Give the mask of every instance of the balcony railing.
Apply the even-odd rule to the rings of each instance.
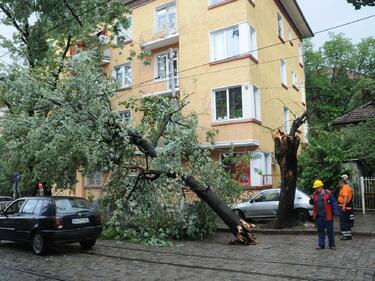
[[[142,97],[157,96],[171,96],[172,94],[171,84],[169,80],[170,79],[160,79],[162,80],[157,80],[156,79],[154,83],[147,83],[141,86],[140,90],[142,94]],[[175,79],[175,84],[176,92],[180,91],[179,90],[179,80],[177,76]]]
[[[179,42],[179,34],[177,26],[172,28],[169,28],[164,31],[158,32],[151,31],[147,31],[143,32],[141,40],[142,45],[144,46],[146,50],[153,50],[174,44]]]

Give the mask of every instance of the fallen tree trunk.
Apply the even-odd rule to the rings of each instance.
[[[296,221],[294,210],[294,202],[296,189],[297,175],[297,153],[300,142],[300,138],[296,133],[298,129],[307,119],[307,111],[302,116],[295,119],[288,135],[279,130],[274,134],[275,150],[275,156],[280,167],[281,179],[281,184],[280,199],[277,214],[275,225],[275,228],[286,228],[295,225]]]
[[[187,186],[217,214],[229,228],[234,236],[244,245],[256,244],[256,239],[252,233],[252,229],[256,226],[252,224],[249,224],[240,218],[237,213],[233,212],[222,199],[217,196],[211,189],[207,188],[193,177],[192,176],[188,176],[182,179],[184,183]],[[131,143],[137,146],[144,153],[152,158],[157,158],[157,154],[154,146],[141,136],[134,132],[129,132]],[[175,174],[168,173],[161,171],[151,171],[156,176],[152,178],[154,180],[162,174],[166,174],[169,178],[176,178]]]

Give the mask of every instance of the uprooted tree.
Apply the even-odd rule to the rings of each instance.
[[[298,128],[307,120],[307,112],[304,112],[301,116],[296,118],[293,122],[292,126],[288,134],[285,133],[279,130],[274,134],[275,150],[275,156],[280,167],[281,179],[281,184],[280,199],[277,214],[275,225],[275,228],[283,228],[293,226],[296,219],[296,215],[294,209],[294,202],[297,179],[297,154],[300,142],[300,139],[297,133]]]
[[[162,235],[173,237],[183,236],[187,233],[200,231],[198,215],[202,205],[194,201],[186,208],[183,187],[187,187],[209,206],[228,226],[237,240],[246,245],[256,243],[251,231],[253,226],[240,219],[221,198],[229,199],[235,197],[234,181],[209,157],[210,151],[201,148],[197,140],[197,118],[192,114],[183,116],[182,111],[186,103],[183,98],[176,106],[171,106],[172,101],[167,98],[155,99],[129,100],[122,105],[140,113],[140,123],[132,125],[124,123],[118,112],[113,109],[112,101],[117,85],[109,79],[99,66],[100,54],[104,46],[100,46],[98,40],[92,40],[92,34],[99,23],[105,26],[116,26],[118,16],[126,23],[126,18],[120,16],[127,10],[121,6],[121,1],[109,1],[104,4],[99,1],[64,1],[65,5],[41,1],[24,7],[20,1],[0,1],[0,7],[6,16],[6,24],[14,25],[18,31],[13,40],[3,40],[4,44],[28,65],[16,65],[4,67],[0,88],[1,102],[8,108],[8,112],[2,119],[1,126],[7,149],[5,156],[11,168],[20,172],[23,178],[22,185],[31,186],[36,179],[42,179],[63,188],[75,185],[77,170],[86,173],[104,169],[108,171],[109,183],[105,190],[105,199],[110,202],[114,212],[112,223],[116,231],[131,228],[136,234],[149,235],[146,231],[139,231],[142,226],[154,224],[155,228],[166,229]],[[77,61],[69,60],[67,54],[70,47],[76,43],[77,38],[89,41],[90,50]],[[174,233],[172,220],[180,220],[186,229]],[[135,209],[150,216],[141,216],[142,220],[127,220],[130,214],[136,214]],[[163,212],[168,219],[157,222],[152,212]],[[29,20],[34,13],[38,14],[35,22]],[[68,25],[61,24],[61,14]]]

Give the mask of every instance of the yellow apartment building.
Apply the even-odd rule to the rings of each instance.
[[[129,110],[120,106],[120,102],[132,96],[139,97],[155,97],[172,95],[172,72],[177,94],[181,97],[189,95],[190,104],[186,110],[197,112],[200,126],[207,129],[214,129],[218,132],[212,155],[215,160],[220,161],[232,144],[238,153],[257,153],[260,157],[250,161],[250,167],[237,179],[248,188],[259,188],[279,185],[279,169],[274,158],[274,144],[271,131],[278,128],[288,131],[295,116],[303,113],[306,108],[304,83],[305,79],[302,52],[302,40],[314,36],[295,0],[128,0],[127,3],[133,12],[130,16],[131,26],[121,31],[126,40],[123,48],[107,50],[102,66],[119,83],[120,88],[113,100],[114,107],[120,112],[126,122],[136,122],[139,117]],[[84,177],[78,176],[76,195],[86,197],[90,194],[97,196],[100,192],[106,177],[100,172]],[[127,61],[131,50],[140,51],[142,46],[151,53],[149,65],[144,65],[142,61],[137,60]],[[306,142],[307,125],[301,128],[302,142]],[[208,147],[203,131],[199,137],[202,146]],[[255,168],[260,169],[262,174],[257,173]],[[101,34],[101,39],[106,40],[106,36]]]

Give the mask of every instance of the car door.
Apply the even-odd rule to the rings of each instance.
[[[258,217],[274,217],[277,211],[278,205],[279,191],[277,190],[265,190],[256,195],[251,201],[252,205],[251,203],[252,210],[248,212],[249,216]],[[252,215],[249,214],[251,213]]]
[[[27,199],[27,200],[20,211],[18,215],[14,217],[15,235],[16,239],[20,241],[25,241],[30,240],[30,235],[32,231],[35,227],[37,223],[37,217],[34,212],[35,209],[39,209],[39,213],[40,213],[41,203],[43,202],[38,202],[43,200],[39,199],[31,198],[33,199]]]
[[[24,199],[19,199],[11,204],[10,206],[6,208],[4,212],[0,217],[0,238],[3,240],[18,240],[15,236],[15,222],[14,218],[18,216],[19,212],[25,201]]]

